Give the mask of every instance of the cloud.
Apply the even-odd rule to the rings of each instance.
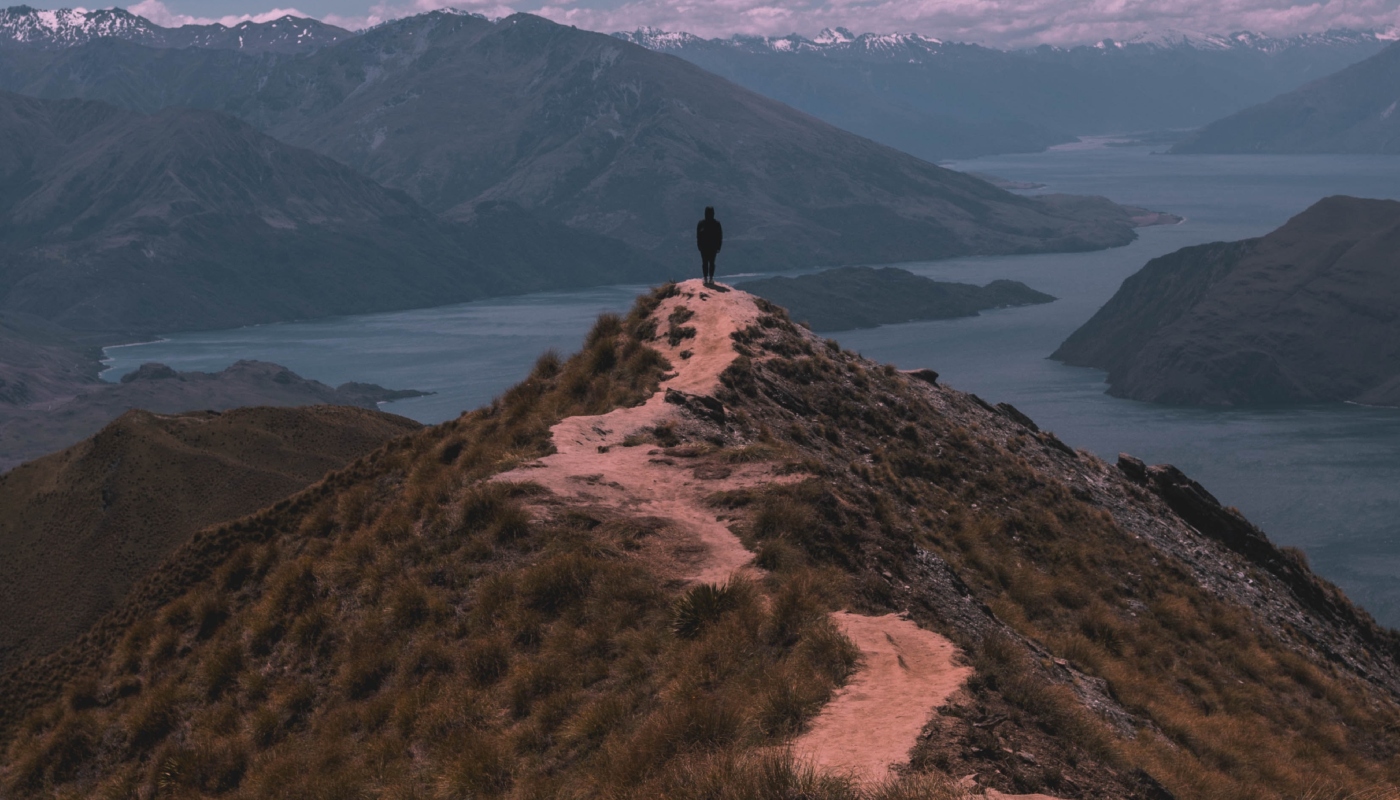
[[[1339,28],[1373,29],[1400,26],[1400,0],[1170,0],[859,0],[524,0],[508,6],[508,0],[377,0],[362,13],[330,13],[320,19],[355,31],[398,18],[449,7],[497,18],[519,11],[536,13],[561,23],[604,32],[652,27],[704,36],[814,34],[824,27],[844,26],[858,32],[915,32],[947,40],[974,42],[1001,47],[1026,47],[1040,44],[1073,45],[1175,30],[1220,33],[1248,30],[1277,36]],[[229,26],[245,20],[265,21],[289,14],[308,16],[290,8],[216,18],[196,17],[175,12],[161,0],[143,0],[129,9],[162,25],[223,23]]]
[[[293,8],[277,8],[254,14],[228,15],[217,18],[193,16],[172,11],[162,0],[143,0],[126,8],[133,14],[141,16],[163,27],[177,27],[185,25],[205,25],[217,23],[227,26],[231,26],[247,21],[260,23],[274,20],[289,15],[299,17],[307,17],[312,16]]]

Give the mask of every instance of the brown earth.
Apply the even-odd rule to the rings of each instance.
[[[0,670],[51,651],[74,638],[121,601],[129,588],[200,528],[236,518],[281,499],[387,442],[421,427],[410,419],[353,407],[315,406],[303,408],[252,408],[167,415],[131,410],[88,440],[0,475],[0,634]]]

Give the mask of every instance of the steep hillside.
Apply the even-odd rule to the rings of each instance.
[[[1396,114],[1400,101],[1400,44],[1393,44],[1379,53],[1341,71],[1214,122],[1171,149],[1176,153],[1400,153],[1400,115]]]
[[[99,40],[127,41],[158,48],[207,48],[259,52],[289,53],[306,52],[354,35],[349,31],[311,19],[288,15],[262,23],[246,21],[230,27],[218,23],[165,28],[121,8],[91,10],[71,9],[43,10],[21,5],[0,10],[0,49],[13,48],[60,50]]]
[[[738,263],[802,266],[947,257],[966,254],[1097,249],[1131,242],[1133,223],[1107,203],[1067,206],[1017,196],[837,129],[677,59],[614,39],[521,14],[494,23],[475,16],[436,12],[396,21],[302,57],[273,59],[194,50],[133,54],[134,45],[73,48],[48,66],[0,60],[5,85],[50,96],[85,96],[139,104],[195,103],[239,116],[274,137],[330,156],[454,219],[470,219],[481,201],[506,201],[583,231],[615,237],[671,265],[690,262],[695,248],[689,234],[705,205],[715,205],[726,226],[726,253]]]
[[[1062,49],[1047,46],[1025,51],[1004,51],[907,33],[861,33],[829,29],[814,37],[703,39],[689,34],[644,30],[614,35],[658,51],[674,54],[748,88],[788,104],[842,128],[930,160],[973,157],[992,153],[1037,151],[1080,135],[1188,128],[1202,125],[1376,54],[1387,42],[1375,32],[1339,31],[1277,39],[1242,32],[1229,35],[1170,35]]]
[[[420,427],[408,419],[364,409],[325,406],[299,409],[247,408],[226,412],[204,411],[172,416],[132,410],[86,441],[0,475],[0,606],[0,669],[9,669],[70,642],[121,601],[129,588],[202,527],[238,518],[289,495],[394,438],[406,435]]]
[[[912,321],[976,316],[981,310],[1052,302],[1056,299],[1016,281],[996,280],[985,286],[932,280],[898,268],[844,267],[794,278],[776,277],[742,282],[740,288],[785,307],[793,317],[819,332],[830,332]]]
[[[0,310],[29,314],[80,332],[153,333],[442,304],[496,294],[638,279],[653,266],[621,245],[544,222],[488,226],[443,222],[401,193],[385,189],[331,159],[285,145],[228,116],[205,111],[170,109],[148,117],[95,102],[40,100],[0,92]],[[518,248],[514,242],[531,235],[550,247]],[[534,235],[541,224],[549,227],[553,241]]]
[[[174,414],[197,410],[222,411],[245,406],[278,406],[343,405],[374,409],[382,402],[421,396],[425,393],[409,389],[389,389],[373,384],[351,382],[335,387],[304,378],[274,363],[241,360],[216,373],[180,372],[161,364],[149,363],[122,377],[119,383],[109,383],[84,374],[81,381],[55,368],[55,362],[71,368],[72,364],[61,360],[73,351],[55,348],[39,351],[46,358],[33,368],[15,368],[18,376],[7,388],[21,399],[10,403],[0,398],[0,471],[67,447],[89,437],[132,408],[160,414]]]
[[[1,787],[15,796],[217,794],[238,797],[342,797],[358,792],[423,797],[946,798],[992,789],[1079,798],[1342,797],[1395,790],[1400,774],[1394,730],[1400,719],[1400,641],[1259,531],[1180,472],[1122,457],[1116,467],[1068,448],[1015,411],[860,358],[793,325],[779,308],[738,291],[686,282],[644,297],[627,319],[605,314],[570,361],[542,356],[530,377],[489,406],[384,448],[278,505],[195,536],[79,642],[0,678]]]
[[[1351,401],[1375,405],[1400,405],[1400,323],[1396,311],[1400,293],[1395,254],[1400,243],[1400,202],[1339,197],[1325,198],[1263,238],[1190,247],[1156,259],[1126,281],[1110,301],[1051,356],[1070,364],[1107,369],[1110,394],[1146,401],[1210,406]]]

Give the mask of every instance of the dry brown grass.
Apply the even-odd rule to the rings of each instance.
[[[1107,511],[1082,500],[1060,481],[1011,451],[1027,442],[1001,444],[935,409],[926,389],[891,371],[789,335],[781,318],[734,337],[754,354],[784,350],[783,358],[739,359],[725,375],[726,402],[749,421],[756,441],[772,430],[779,444],[817,455],[810,480],[760,493],[730,493],[712,498],[713,504],[748,514],[743,532],[769,569],[794,564],[836,566],[854,577],[854,593],[877,609],[898,602],[878,570],[900,572],[914,545],[943,557],[1009,628],[1106,683],[1113,698],[1156,730],[1125,739],[1084,708],[1069,689],[1050,683],[1024,647],[1007,638],[944,627],[971,652],[977,671],[970,690],[1008,703],[1030,725],[1117,770],[1144,769],[1181,797],[1299,797],[1315,789],[1321,775],[1336,792],[1358,796],[1400,783],[1400,712],[1393,700],[1334,664],[1305,640],[1280,635],[1277,623],[1205,590],[1171,559],[1122,529]]]
[[[854,666],[854,652],[825,617],[832,598],[810,574],[792,569],[761,587],[745,584],[679,594],[623,553],[655,526],[527,505],[542,491],[529,484],[484,483],[483,478],[549,451],[548,427],[562,417],[638,402],[652,391],[666,363],[628,331],[646,331],[643,302],[630,318],[601,317],[582,352],[564,362],[547,353],[528,379],[485,408],[379,453],[362,473],[321,486],[237,529],[266,532],[231,546],[181,591],[172,582],[201,571],[175,563],[160,577],[171,598],[151,608],[63,698],[38,706],[8,740],[0,775],[0,794],[279,797],[655,796],[658,787],[691,786],[689,797],[790,797],[794,786],[816,797],[854,797],[848,784],[752,753],[783,741],[814,713]],[[746,788],[726,785],[737,774],[762,779]],[[694,602],[709,591],[719,602]]]

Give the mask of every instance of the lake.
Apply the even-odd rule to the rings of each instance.
[[[1038,154],[988,157],[951,166],[1046,185],[1042,191],[1093,194],[1186,217],[1182,225],[1144,229],[1131,246],[1093,253],[971,258],[900,265],[928,277],[979,283],[1010,277],[1061,299],[1046,305],[996,311],[969,319],[896,325],[835,335],[843,345],[885,363],[937,369],[946,384],[1015,405],[1063,440],[1112,460],[1122,450],[1152,463],[1174,463],[1267,531],[1276,542],[1302,547],[1316,568],[1388,624],[1400,627],[1400,410],[1334,405],[1296,409],[1207,411],[1156,406],[1107,396],[1101,371],[1063,366],[1045,358],[1149,259],[1191,244],[1263,235],[1327,194],[1400,198],[1400,157],[1346,156],[1163,156],[1146,147],[1113,147],[1107,140],[1091,140]],[[625,310],[643,286],[625,286],[484,301],[447,307],[170,336],[159,342],[108,349],[110,381],[149,360],[186,370],[218,371],[240,357],[276,361],[307,377],[334,384],[354,379],[438,394],[394,403],[384,409],[426,422],[442,421],[484,403],[527,373],[536,356],[548,348],[569,353],[598,312]],[[761,265],[720,262],[721,279],[742,283],[741,274],[761,274]]]

